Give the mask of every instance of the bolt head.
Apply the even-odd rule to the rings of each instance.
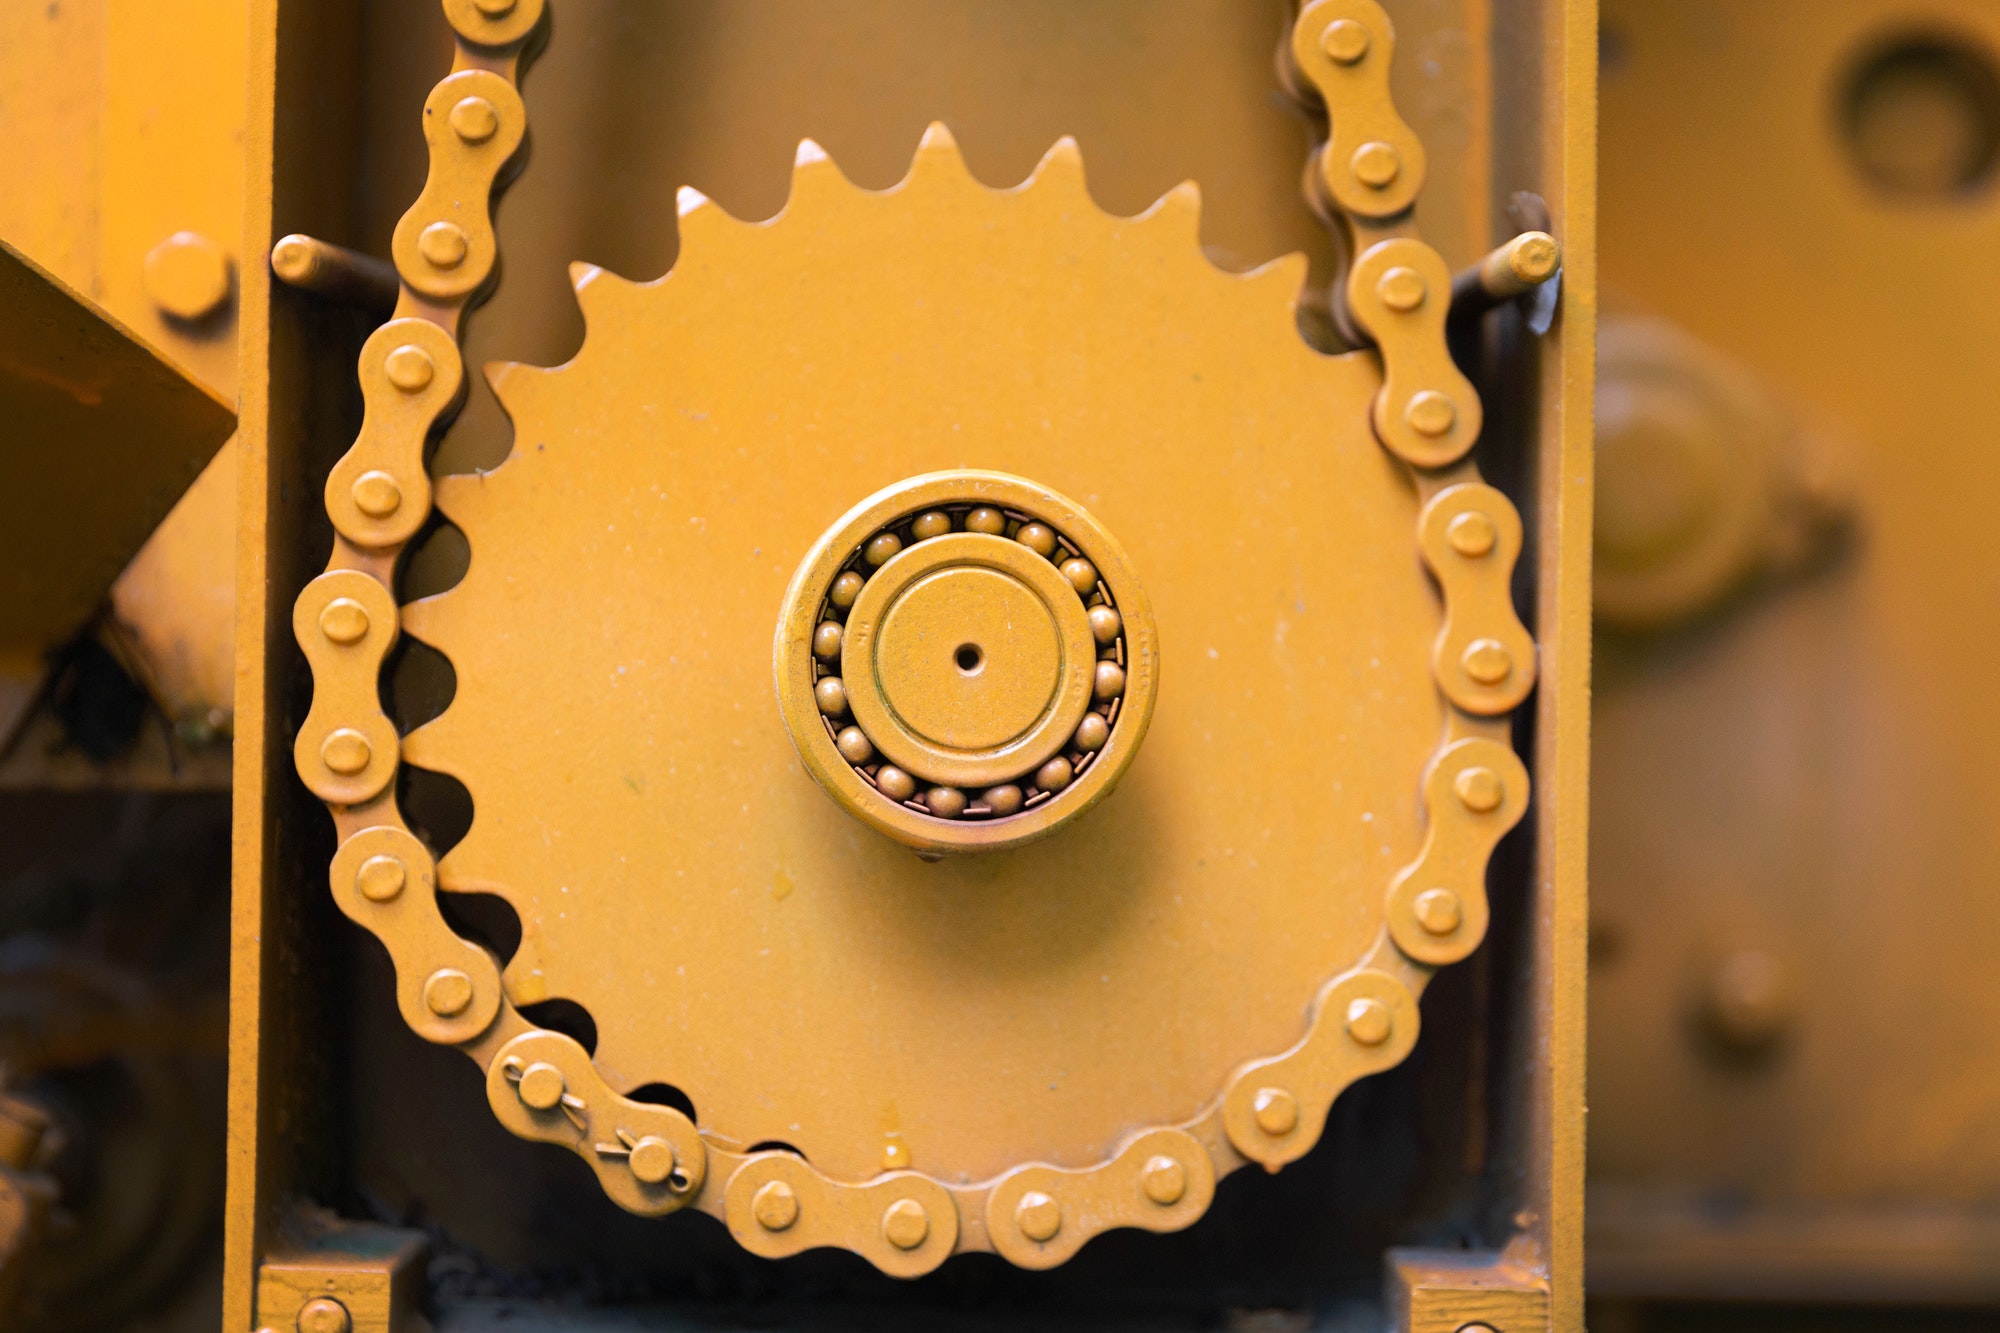
[[[1496,640],[1484,638],[1473,641],[1462,653],[1461,664],[1466,676],[1480,685],[1495,686],[1506,680],[1512,669],[1511,655],[1505,646]]]
[[[1039,1191],[1029,1191],[1020,1198],[1015,1210],[1015,1221],[1022,1234],[1033,1242],[1042,1243],[1051,1240],[1060,1230],[1062,1218],[1060,1206],[1049,1194]]]
[[[1175,1158],[1163,1154],[1150,1157],[1142,1170],[1141,1183],[1143,1191],[1152,1202],[1161,1206],[1170,1206],[1180,1201],[1186,1193],[1187,1175],[1185,1167]]]
[[[434,972],[427,978],[423,990],[424,1002],[433,1014],[446,1018],[453,1017],[465,1011],[472,1001],[474,990],[473,983],[467,974],[457,969],[445,968]]]
[[[883,1236],[893,1245],[902,1250],[913,1250],[922,1244],[928,1236],[930,1229],[928,1214],[917,1200],[905,1198],[892,1203],[884,1212],[882,1223]]]
[[[1322,34],[1321,47],[1328,58],[1339,64],[1350,65],[1359,61],[1368,51],[1370,44],[1370,34],[1363,24],[1351,19],[1340,19],[1329,25]]]
[[[1505,797],[1504,781],[1491,769],[1478,764],[1462,770],[1454,782],[1455,791],[1466,808],[1476,813],[1489,813],[1498,808]]]
[[[394,513],[401,506],[402,494],[400,487],[392,475],[380,470],[370,470],[357,477],[351,488],[352,500],[362,513],[372,518],[384,518]]]
[[[175,319],[190,321],[204,318],[220,309],[230,296],[233,267],[226,251],[215,241],[192,231],[180,231],[170,236],[145,255],[142,280],[148,296],[162,313]]]
[[[1419,307],[1427,297],[1427,284],[1420,273],[1406,266],[1399,265],[1390,268],[1381,275],[1376,285],[1376,295],[1389,309],[1399,312],[1409,312]]]
[[[1358,147],[1350,159],[1350,167],[1356,179],[1369,188],[1382,189],[1394,182],[1401,170],[1401,156],[1391,144],[1372,140]]]
[[[332,599],[322,611],[319,622],[323,635],[332,642],[343,645],[350,645],[359,641],[365,636],[370,626],[370,619],[364,606],[356,600],[344,597]]]
[[[531,1109],[544,1111],[554,1109],[561,1101],[566,1091],[565,1078],[557,1067],[547,1062],[537,1062],[529,1065],[523,1072],[517,1086],[517,1094],[522,1102]]]
[[[1448,524],[1447,535],[1449,543],[1458,554],[1469,559],[1481,558],[1490,553],[1497,543],[1497,530],[1491,518],[1479,511],[1469,510],[1458,515]]]
[[[1358,997],[1348,1005],[1345,1017],[1348,1034],[1359,1044],[1366,1046],[1378,1046],[1390,1035],[1393,1020],[1388,1006],[1378,999],[1371,997]]]
[[[780,1180],[772,1180],[760,1187],[752,1197],[752,1213],[760,1227],[769,1232],[781,1232],[794,1225],[798,1218],[800,1209],[796,1193],[788,1183]]]
[[[1449,935],[1458,929],[1464,918],[1463,905],[1458,895],[1450,889],[1439,887],[1427,890],[1417,895],[1412,904],[1412,909],[1418,923],[1428,934],[1441,937]]]
[[[1266,1134],[1276,1138],[1290,1133],[1298,1124],[1298,1107],[1295,1097],[1284,1089],[1267,1087],[1257,1090],[1252,1102],[1253,1114],[1258,1127]]]
[[[360,731],[349,728],[338,728],[329,734],[322,744],[321,757],[326,769],[343,776],[354,776],[366,769],[372,757],[372,748],[367,739]]]
[[[427,387],[434,379],[435,365],[430,355],[421,347],[410,343],[394,348],[385,358],[384,367],[387,377],[394,386],[405,393],[416,393]]]
[[[664,1138],[649,1135],[641,1138],[632,1146],[628,1159],[628,1166],[635,1178],[646,1184],[656,1185],[668,1181],[678,1163],[672,1144]]]
[[[434,267],[440,269],[453,269],[463,262],[469,250],[469,239],[463,229],[453,222],[439,221],[426,226],[419,235],[417,248],[421,256]]]
[[[353,1326],[350,1314],[342,1303],[330,1297],[314,1297],[301,1307],[295,1319],[296,1333],[351,1333]]]
[[[384,903],[394,900],[404,889],[407,879],[406,868],[401,860],[391,855],[377,855],[364,860],[356,873],[356,887],[361,896],[371,902]]]

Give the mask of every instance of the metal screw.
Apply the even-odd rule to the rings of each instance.
[[[882,1233],[893,1245],[902,1250],[912,1250],[921,1245],[929,1235],[930,1225],[927,1212],[919,1202],[905,1197],[893,1203],[883,1212]]]
[[[1266,1134],[1276,1138],[1289,1133],[1296,1127],[1298,1120],[1298,1106],[1294,1096],[1284,1089],[1268,1087],[1257,1090],[1252,1103],[1253,1114],[1258,1127]]]
[[[1052,1239],[1061,1228],[1061,1209],[1050,1195],[1040,1191],[1030,1191],[1021,1197],[1015,1211],[1015,1220],[1022,1233],[1030,1240],[1039,1243]]]
[[[796,1194],[790,1185],[783,1181],[773,1180],[760,1187],[753,1196],[752,1209],[756,1221],[765,1231],[778,1232],[788,1229],[796,1222],[800,1209]]]
[[[329,1297],[314,1297],[301,1307],[295,1319],[296,1333],[351,1333],[353,1325],[349,1312],[341,1302]]]

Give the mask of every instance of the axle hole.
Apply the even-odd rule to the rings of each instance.
[[[974,675],[982,668],[984,659],[983,650],[976,644],[967,643],[959,646],[954,655],[954,659],[960,671],[967,675]]]

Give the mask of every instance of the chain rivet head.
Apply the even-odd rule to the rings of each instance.
[[[402,860],[390,855],[378,855],[366,859],[356,871],[356,888],[363,898],[375,903],[384,903],[394,900],[404,889],[407,879],[407,872]]]
[[[1030,1191],[1022,1196],[1015,1209],[1015,1221],[1023,1235],[1033,1242],[1041,1243],[1052,1239],[1060,1229],[1062,1220],[1060,1207],[1052,1197],[1042,1191]]]
[[[434,267],[440,269],[453,269],[463,262],[469,250],[469,240],[464,230],[456,224],[448,221],[439,221],[426,226],[419,235],[417,247],[423,258]]]
[[[410,343],[394,348],[385,358],[384,367],[387,377],[394,386],[406,393],[416,393],[428,386],[434,377],[435,366],[432,357],[422,348]]]
[[[1412,396],[1404,412],[1406,423],[1417,433],[1430,437],[1439,437],[1449,432],[1457,421],[1456,407],[1448,396],[1435,390],[1422,390]]]
[[[1422,275],[1410,267],[1399,265],[1387,269],[1378,280],[1375,292],[1384,305],[1397,312],[1409,312],[1420,306],[1427,297],[1427,285]]]
[[[1467,511],[1456,516],[1449,525],[1447,531],[1448,540],[1455,551],[1466,559],[1482,558],[1493,550],[1497,542],[1497,531],[1491,519],[1484,513],[1477,511]]]
[[[473,984],[468,975],[458,969],[444,968],[433,972],[424,984],[423,997],[426,1005],[436,1016],[448,1018],[464,1012],[473,999]]]
[[[1351,19],[1339,19],[1327,26],[1321,37],[1322,50],[1334,62],[1345,65],[1355,64],[1367,53],[1371,41],[1369,32],[1363,24]]]
[[[552,1064],[545,1062],[534,1062],[524,1070],[518,1082],[517,1093],[523,1104],[534,1110],[546,1111],[555,1108],[566,1094],[566,1082],[560,1070]]]
[[[401,487],[389,473],[378,470],[371,470],[356,478],[351,488],[352,499],[359,510],[370,517],[379,519],[394,513],[400,506],[402,499]]]
[[[882,1221],[882,1233],[891,1244],[902,1250],[913,1250],[924,1242],[930,1231],[930,1219],[922,1204],[913,1199],[905,1198],[893,1203],[885,1210]]]
[[[1401,159],[1396,149],[1389,144],[1379,141],[1372,141],[1363,144],[1356,149],[1350,160],[1350,167],[1355,177],[1363,184],[1373,189],[1383,189],[1392,183],[1401,172]]]
[[[677,1162],[673,1147],[666,1139],[650,1135],[641,1138],[632,1145],[628,1159],[628,1166],[635,1178],[645,1184],[656,1185],[667,1181],[674,1172]]]
[[[346,776],[358,774],[367,767],[372,757],[372,749],[366,737],[359,731],[349,728],[339,728],[330,733],[322,744],[321,753],[322,762],[332,772]]]
[[[319,622],[323,635],[332,642],[343,645],[350,645],[359,641],[365,636],[370,626],[370,619],[365,608],[356,600],[343,597],[332,599],[322,611]]]
[[[789,1184],[780,1180],[772,1180],[760,1187],[752,1197],[752,1212],[759,1226],[770,1232],[781,1232],[792,1226],[797,1220],[800,1209],[796,1193]]]
[[[295,1320],[296,1333],[351,1333],[353,1326],[350,1313],[342,1303],[329,1297],[321,1296],[307,1301],[299,1310]]]
[[[1512,658],[1506,647],[1495,639],[1484,638],[1473,641],[1462,653],[1461,664],[1467,676],[1476,683],[1493,687],[1505,680],[1512,670]]]
[[[1463,908],[1459,896],[1448,888],[1433,888],[1418,894],[1412,904],[1412,910],[1419,924],[1428,934],[1441,937],[1451,935],[1463,922]]]
[[[1358,1044],[1371,1047],[1380,1045],[1390,1034],[1392,1023],[1390,1009],[1381,1000],[1366,996],[1356,998],[1348,1005],[1345,1016],[1347,1033]]]
[[[1257,1126],[1267,1135],[1277,1137],[1290,1133],[1298,1123],[1298,1108],[1296,1100],[1287,1090],[1268,1087],[1257,1090],[1251,1105]]]
[[[492,103],[483,97],[469,96],[458,101],[449,112],[449,122],[456,135],[467,143],[481,143],[492,137],[499,127],[498,113]]]
[[[1457,795],[1466,808],[1476,813],[1489,813],[1498,808],[1505,796],[1504,783],[1497,773],[1488,767],[1475,765],[1464,769],[1455,780],[1454,785]]]
[[[1164,1207],[1178,1203],[1185,1195],[1187,1179],[1185,1167],[1175,1158],[1163,1154],[1150,1157],[1142,1170],[1141,1181],[1143,1191],[1152,1202]]]

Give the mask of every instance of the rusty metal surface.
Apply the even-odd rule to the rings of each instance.
[[[1595,720],[1591,1124],[1593,1282],[1607,1293],[2000,1301],[2000,1063],[1993,1059],[2000,935],[2000,825],[1993,820],[2000,719],[1991,699],[1996,566],[1978,510],[2000,475],[1990,366],[2000,339],[2000,200],[1992,170],[2000,17],[1975,3],[1644,4],[1620,0],[1605,6],[1603,237],[1605,278],[1641,316],[1670,320],[1804,429],[1849,442],[1852,540],[1788,579],[1711,582],[1679,630],[1604,638]],[[1606,453],[1604,487],[1705,524],[1742,488],[1703,481],[1711,461],[1755,471],[1759,450],[1719,427],[1726,449],[1645,480]]]

